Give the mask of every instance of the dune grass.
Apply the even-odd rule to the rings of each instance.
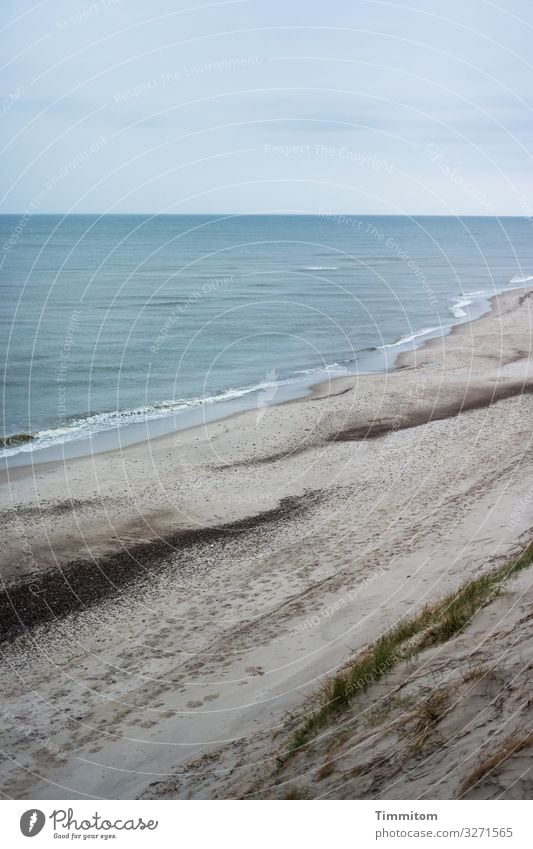
[[[370,687],[388,675],[398,663],[413,658],[424,650],[447,641],[460,633],[468,624],[476,613],[499,594],[504,584],[510,578],[533,563],[533,543],[529,543],[519,557],[466,582],[434,605],[426,605],[418,615],[402,620],[361,653],[338,673],[326,681],[318,695],[319,706],[310,714],[296,731],[286,753],[278,759],[281,766],[295,753],[309,742],[310,738],[346,709],[358,695],[364,694]]]
[[[527,733],[520,737],[514,736],[508,737],[493,754],[484,759],[465,779],[462,784],[459,791],[459,799],[472,789],[482,780],[488,776],[493,774],[501,768],[507,760],[525,749],[533,747],[533,733]]]

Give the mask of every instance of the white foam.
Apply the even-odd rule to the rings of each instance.
[[[314,368],[311,368],[297,371],[296,374],[303,375],[318,375],[333,372],[342,374],[346,373],[346,368],[337,362],[330,364]]]
[[[452,298],[455,302],[449,309],[453,316],[458,319],[468,318],[468,312],[463,308],[470,306],[476,298],[483,296],[487,297],[491,297],[493,293],[481,290],[470,292],[466,292],[459,296]]]
[[[434,327],[426,328],[401,338],[401,339],[396,342],[382,345],[380,349],[386,348],[390,348],[399,346],[410,342],[417,338],[421,337],[438,330],[443,330],[439,325]]]
[[[464,308],[472,304],[473,302],[473,297],[464,296],[455,298],[455,303],[450,307],[450,311],[454,317],[459,319],[467,317],[467,313]]]
[[[304,270],[315,271],[327,271],[338,270],[338,267],[334,266],[304,266]]]
[[[89,438],[98,433],[111,430],[127,424],[141,423],[170,416],[190,409],[236,399],[251,393],[274,388],[294,382],[294,377],[280,380],[266,380],[245,388],[231,388],[215,395],[184,399],[175,399],[165,400],[153,405],[148,405],[133,409],[100,413],[74,420],[64,426],[39,431],[33,434],[33,440],[11,446],[0,451],[0,458],[5,458],[21,452],[28,453],[44,448],[82,438]]]
[[[524,283],[528,282],[533,281],[533,275],[529,275],[517,274],[510,279],[510,283]]]

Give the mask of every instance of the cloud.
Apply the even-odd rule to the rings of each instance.
[[[529,153],[533,125],[530,101],[533,82],[529,51],[533,12],[527,2],[508,3],[503,11],[481,0],[419,3],[419,9],[377,0],[357,3],[339,0],[329,6],[277,0],[267,6],[257,0],[178,10],[167,0],[146,7],[114,0],[45,3],[21,18],[19,3],[4,3],[4,52],[9,63],[4,73],[4,173],[10,176],[1,209],[23,213],[47,180],[102,137],[107,142],[45,200],[41,211],[156,211],[172,207],[179,211],[256,211],[270,208],[315,211],[338,202],[340,211],[375,212],[394,209],[423,213],[455,212],[465,214],[480,212],[474,193],[466,194],[420,154],[429,142],[444,148],[449,166],[483,187],[497,213],[520,213],[520,195],[533,195],[533,180]],[[351,161],[339,155],[264,157],[264,145],[347,147],[355,153]],[[393,171],[379,173],[353,164],[377,156],[392,164]]]

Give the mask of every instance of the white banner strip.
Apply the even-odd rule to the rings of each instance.
[[[152,847],[179,846],[210,849],[220,846],[236,849],[284,849],[291,847],[323,849],[338,845],[360,849],[367,847],[469,847],[478,846],[529,849],[533,846],[532,827],[533,804],[529,802],[507,801],[245,801],[35,801],[2,801],[2,845],[9,847],[27,846],[42,847],[63,845],[67,840],[82,845]]]

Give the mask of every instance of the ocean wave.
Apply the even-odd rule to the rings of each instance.
[[[90,437],[97,433],[114,429],[122,425],[140,423],[159,418],[191,408],[226,398],[237,397],[237,393],[233,394],[231,389],[228,392],[212,398],[167,400],[153,405],[148,405],[134,409],[103,412],[72,419],[63,426],[41,430],[31,435],[31,441],[17,440],[16,435],[4,437],[1,444],[0,458],[8,457],[21,452],[29,452],[85,437]]]
[[[310,271],[327,271],[338,270],[339,266],[303,266],[303,270]]]
[[[403,337],[394,343],[390,343],[380,346],[380,349],[396,347],[410,342],[417,338],[421,337],[438,330],[441,331],[443,327],[439,326],[433,326],[435,327],[426,328]]]
[[[510,279],[510,283],[524,283],[528,282],[533,281],[533,275],[516,274]]]
[[[318,367],[301,370],[297,370],[296,374],[305,376],[312,375],[318,375],[327,373],[331,372],[346,373],[346,368],[340,363],[335,362],[333,363]],[[345,362],[354,362],[352,360]]]
[[[18,446],[30,442],[35,439],[35,434],[24,432],[9,435],[4,437],[0,437],[0,448],[7,448],[13,446]]]
[[[468,313],[464,309],[464,307],[470,306],[474,301],[477,298],[484,296],[488,298],[493,294],[484,290],[479,290],[471,292],[465,292],[460,296],[453,297],[454,303],[449,309],[455,318],[460,319],[468,317]]]
[[[473,302],[473,298],[465,296],[463,297],[458,297],[454,299],[455,303],[449,308],[451,313],[455,318],[459,319],[467,317],[467,313],[464,308],[465,307],[471,305]]]
[[[117,411],[108,411],[74,418],[67,422],[64,426],[41,430],[31,434],[16,434],[3,436],[0,442],[0,459],[9,457],[22,452],[32,452],[38,449],[49,447],[81,438],[89,438],[98,433],[112,430],[128,424],[139,424],[181,413],[185,411],[226,401],[234,400],[252,393],[279,387],[296,381],[292,378],[265,380],[244,388],[231,388],[212,395],[185,399],[171,399],[133,409]],[[326,367],[317,371],[327,371]]]

